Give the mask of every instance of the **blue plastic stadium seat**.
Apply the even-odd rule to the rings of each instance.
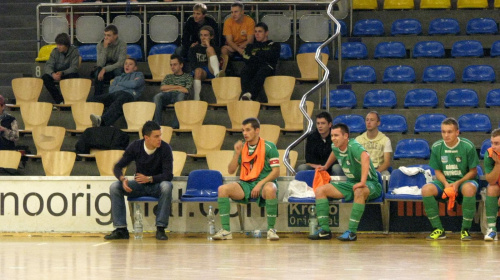
[[[407,186],[416,186],[421,189],[427,182],[425,177],[423,173],[419,173],[412,176],[404,174],[400,169],[395,169],[391,174],[388,184],[388,190],[385,197],[386,200],[399,200],[403,201],[412,200],[422,200],[422,195],[397,194],[393,194],[393,191],[397,188]],[[426,165],[412,165],[408,167],[420,167],[426,170],[431,170],[431,173],[435,174],[434,170],[430,166]]]
[[[359,66],[353,66],[349,67],[345,70],[344,77],[344,82],[347,83],[375,83],[377,78],[376,77],[375,69],[371,66],[365,66],[361,65]]]
[[[500,56],[500,40],[496,41],[492,44],[492,46],[490,50],[490,55],[491,57],[495,57]]]
[[[304,171],[299,171],[295,176],[295,180],[306,182],[309,187],[312,187],[315,173],[315,170],[302,170]]]
[[[338,20],[340,24],[341,28],[340,30],[341,34],[341,36],[347,36],[348,34],[347,27],[345,22],[341,20]],[[333,27],[334,30],[336,27],[336,26],[332,21]],[[333,30],[332,32],[334,32]]]
[[[317,48],[323,43],[313,42],[308,42],[310,43],[305,43],[299,46],[298,54],[305,53],[315,53]],[[322,53],[329,54],[329,50],[328,46],[326,46],[322,49]]]
[[[492,144],[491,143],[491,138],[487,138],[489,139],[484,140],[481,146],[480,152],[479,157],[480,155],[480,159],[483,159],[485,154],[486,154],[487,150],[488,149],[490,148]]]
[[[346,43],[342,43],[341,48],[342,59],[366,59],[368,56],[367,48],[365,44],[361,42],[344,42]],[[335,59],[338,59],[338,49],[335,54]]]
[[[366,130],[365,119],[360,115],[354,114],[350,114],[352,115],[340,115],[334,118],[333,123],[332,121],[333,124],[342,123],[346,124],[349,128],[351,133],[361,133],[365,131]]]
[[[451,50],[451,56],[454,57],[483,57],[484,55],[483,47],[480,41],[474,40],[462,40],[454,43]]]
[[[460,132],[483,132],[490,133],[492,128],[491,122],[489,116],[484,114],[478,114],[472,113],[470,114],[466,114],[462,115],[458,118],[459,128]]]
[[[413,107],[430,107],[435,108],[438,104],[438,99],[436,91],[432,89],[412,89],[407,92],[405,97],[404,104],[404,108]]]
[[[441,132],[441,124],[444,119],[446,119],[446,115],[442,114],[423,114],[418,116],[415,122],[414,132],[417,134],[423,132]]]
[[[143,59],[142,50],[140,46],[135,44],[130,44],[128,45],[127,46],[127,55],[132,58],[136,59],[138,61],[142,61]]]
[[[457,20],[452,18],[439,18],[432,20],[429,25],[429,32],[428,30],[429,35],[458,35],[460,32],[460,28],[459,24]]]
[[[485,103],[486,107],[495,106],[500,106],[500,89],[493,89],[488,92],[486,97],[486,101]]]
[[[397,114],[387,114],[385,115],[380,115],[380,123],[379,130],[383,132],[393,132],[406,133],[408,130],[406,119],[403,115]]]
[[[164,54],[172,54],[174,53],[177,46],[176,44],[156,44],[150,49],[149,54],[149,55]]]
[[[330,90],[330,106],[328,107],[337,108],[355,108],[357,104],[357,99],[355,94],[352,90],[348,89],[336,89],[334,90]],[[327,97],[323,98],[323,108],[326,108],[325,103],[326,105],[326,98]]]
[[[444,103],[445,108],[454,107],[472,107],[477,108],[479,104],[478,96],[476,91],[472,89],[458,88],[460,89],[452,89],[447,92]]]
[[[475,18],[468,21],[466,29],[466,32],[468,35],[473,34],[494,34],[498,33],[498,26],[494,19],[490,18]]]
[[[439,58],[443,58],[445,55],[445,51],[444,46],[441,42],[437,41],[422,41],[416,43],[413,49],[413,57],[415,58],[422,57]]]
[[[377,44],[374,55],[374,58],[406,58],[406,49],[405,45],[401,42],[382,42],[378,44]]]
[[[415,72],[413,67],[405,65],[398,65],[396,66],[388,66],[385,70],[383,76],[383,83],[401,82],[406,83],[413,83],[416,81],[416,77]]]
[[[427,141],[423,139],[403,139],[397,142],[394,154],[394,159],[409,158],[430,159],[430,150],[429,145]]]
[[[290,45],[285,43],[280,43],[281,47],[280,54],[280,59],[283,60],[287,60],[291,58],[292,58],[293,54],[292,49]]]
[[[495,71],[493,67],[489,65],[471,65],[466,67],[463,71],[462,80],[464,82],[489,82],[494,83],[496,80],[496,76]]]
[[[82,57],[82,61],[97,61],[97,51],[96,46],[98,45],[92,44],[90,45],[82,45],[78,47],[79,52],[81,57]]]
[[[456,81],[456,77],[455,72],[452,66],[446,65],[431,65],[433,66],[429,66],[424,69],[423,77],[422,81],[425,83],[430,82],[447,82],[452,83]]]
[[[353,30],[353,35],[356,36],[382,36],[385,34],[384,27],[382,21],[375,19],[366,19],[364,20],[360,20],[355,23]]]
[[[189,173],[187,184],[186,191],[181,197],[180,200],[183,202],[204,202],[217,201],[218,191],[218,187],[223,184],[223,179],[222,175],[219,171],[213,170],[194,170]]]
[[[399,19],[394,21],[391,27],[391,34],[392,36],[403,35],[420,35],[422,32],[422,26],[419,20],[415,19]]]
[[[363,106],[364,108],[377,107],[387,107],[392,108],[396,107],[397,102],[396,95],[394,91],[389,89],[381,89],[377,90],[370,90],[366,92],[364,97]]]

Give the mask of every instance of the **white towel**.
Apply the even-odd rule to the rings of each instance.
[[[396,188],[390,193],[394,194],[398,194],[415,195],[422,195],[421,190],[418,186],[401,186],[403,187]]]

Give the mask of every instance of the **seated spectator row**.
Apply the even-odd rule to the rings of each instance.
[[[458,88],[447,91],[444,101],[444,108],[455,107],[479,107],[479,100],[477,92],[473,89],[463,88]],[[425,88],[420,89],[412,89],[408,91],[405,96],[404,103],[404,108],[419,107],[427,107],[436,108],[438,105],[438,98],[436,90]],[[392,89],[374,89],[366,92],[363,99],[363,108],[371,108],[378,107],[395,108],[397,104],[397,94]],[[358,102],[355,92],[349,89],[336,89],[330,91],[330,107],[339,108],[356,108]],[[485,103],[485,107],[500,106],[500,89],[492,89],[487,94]],[[323,108],[325,108],[326,96],[323,100]]]
[[[418,1],[410,0],[384,0],[382,5],[383,9],[388,10],[405,10],[416,9],[416,6],[419,2],[419,9],[452,9],[452,0],[422,0]],[[489,4],[487,0],[457,0],[457,9],[485,9],[489,8]],[[377,0],[353,0],[353,10],[375,10],[379,8]],[[494,8],[500,8],[500,0],[494,0]]]
[[[457,80],[454,68],[449,65],[433,65],[425,68],[423,72],[422,79],[422,83],[453,83]],[[470,65],[465,67],[462,74],[462,82],[466,83],[487,82],[494,83],[496,80],[496,74],[494,68],[489,65]],[[404,65],[396,65],[394,66],[388,66],[384,71],[381,83],[413,83],[417,82],[414,68],[412,66]],[[344,83],[376,83],[377,81],[376,71],[372,66],[362,65],[357,66],[351,66],[346,69],[344,73],[343,80]]]
[[[484,48],[481,42],[476,40],[459,40],[452,45],[450,56],[453,57],[482,57],[486,54]],[[443,58],[447,56],[444,45],[439,41],[420,41],[415,44],[411,56],[414,58],[424,57],[425,58]],[[406,47],[403,42],[395,41],[389,42],[382,42],[377,45],[374,52],[374,59],[387,58],[407,58],[408,56]],[[368,59],[368,50],[366,45],[362,42],[346,42],[341,44],[341,53],[343,59]],[[489,55],[492,57],[500,56],[500,40],[493,43],[489,51]],[[338,56],[338,52],[336,52],[335,57],[337,60]]]
[[[353,36],[363,37],[364,36],[385,36],[385,31],[383,21],[376,19],[363,19],[356,22],[353,28]],[[458,21],[452,18],[438,18],[433,20],[429,24],[428,35],[457,35],[461,33]],[[407,35],[421,35],[423,34],[421,22],[416,19],[407,18],[395,20],[392,24],[390,35],[392,36]],[[474,18],[469,20],[466,27],[466,34],[470,35],[475,34],[498,34],[498,24],[493,18]]]

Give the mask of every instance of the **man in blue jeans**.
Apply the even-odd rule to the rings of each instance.
[[[103,237],[108,240],[119,239],[129,239],[129,234],[127,228],[126,218],[125,195],[132,198],[144,196],[151,196],[159,198],[158,205],[158,210],[156,214],[156,225],[157,229],[156,236],[157,240],[168,240],[165,229],[168,225],[171,208],[172,195],[173,161],[172,150],[169,144],[161,140],[161,129],[159,125],[152,121],[147,121],[142,129],[144,139],[137,140],[131,143],[126,149],[122,158],[118,161],[114,167],[114,175],[119,181],[113,183],[110,187],[111,205],[113,224],[116,229],[110,234]],[[133,161],[136,163],[136,171],[134,179],[129,181],[122,173],[123,168]]]

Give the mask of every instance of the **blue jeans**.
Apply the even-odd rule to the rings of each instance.
[[[157,124],[162,125],[162,114],[163,110],[167,105],[176,103],[176,102],[184,100],[186,94],[178,91],[171,91],[169,92],[160,92],[154,96],[154,102],[156,106],[154,117],[154,120]],[[173,128],[179,128],[178,119],[174,113],[174,119],[172,125]]]
[[[133,198],[144,196],[150,196],[159,198],[158,205],[158,209],[156,219],[156,227],[168,227],[169,218],[171,210],[172,194],[172,190],[173,186],[171,182],[165,181],[159,183],[143,184],[138,183],[132,179],[127,183],[133,192],[128,193],[123,189],[122,182],[118,181],[114,182],[110,187],[111,205],[113,224],[115,228],[127,228],[126,217],[126,209],[124,195]]]

